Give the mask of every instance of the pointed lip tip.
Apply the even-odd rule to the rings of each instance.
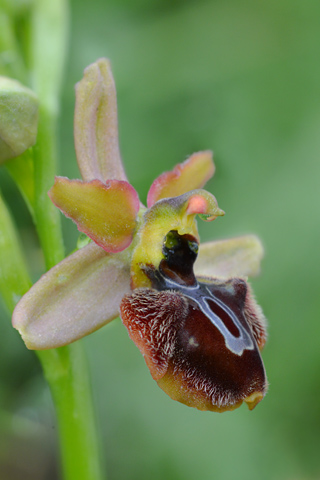
[[[259,402],[264,398],[264,393],[258,391],[253,393],[244,399],[244,401],[247,405],[250,411],[254,409]]]

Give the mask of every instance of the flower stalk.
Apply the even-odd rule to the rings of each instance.
[[[61,458],[64,480],[99,480],[103,478],[100,466],[100,459],[91,394],[91,389],[85,352],[80,342],[57,349],[36,352],[42,365],[45,377],[49,385],[55,405],[59,430]],[[55,174],[57,161],[56,150],[55,120],[46,109],[40,107],[40,120],[38,141],[34,151],[35,181],[35,215],[37,228],[45,259],[46,268],[49,269],[64,258],[64,249],[59,215],[47,194]]]
[[[57,158],[56,131],[56,116],[44,106],[40,104],[40,113],[37,143],[34,149],[33,155],[34,165],[34,187],[35,191],[34,208],[37,229],[40,241],[44,254],[46,269],[50,269],[64,258],[64,247],[63,243],[60,218],[56,208],[55,209],[47,194],[49,190],[56,172]]]
[[[85,352],[81,340],[71,345],[51,350],[37,352],[43,368],[45,377],[50,387],[56,410],[59,429],[61,458],[64,480],[101,480],[107,478],[102,473],[100,462],[100,450],[96,431],[94,410],[92,405],[91,388]]]

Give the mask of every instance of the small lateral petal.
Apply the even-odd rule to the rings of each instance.
[[[115,85],[109,60],[102,58],[85,68],[83,79],[76,86],[76,98],[74,128],[74,134],[78,165],[84,180],[89,181],[95,179],[99,179],[103,181],[110,179],[127,180],[121,160],[118,141],[117,101]]]
[[[195,274],[198,276],[211,276],[224,278],[254,276],[258,275],[260,270],[260,264],[264,254],[263,247],[259,238],[254,235],[248,235],[240,237],[219,241],[207,242],[201,244],[197,260],[195,264]]]
[[[130,291],[130,281],[128,252],[123,252],[112,255],[107,253],[95,244],[91,243],[67,258],[44,275],[40,279],[18,303],[13,314],[13,325],[20,333],[28,348],[37,350],[55,348],[68,344],[98,329],[118,316],[119,308],[122,297]]]
[[[202,151],[192,155],[184,162],[176,166],[172,171],[166,172],[159,176],[152,184],[148,193],[147,204],[149,208],[157,201],[164,198],[179,196],[191,190],[202,188],[205,184],[214,174],[215,168],[212,158],[212,151]]]
[[[70,180],[64,177],[56,177],[54,185],[49,192],[49,196],[54,203],[66,216],[70,218],[76,223],[79,230],[87,235],[106,251],[115,253],[123,250],[129,246],[132,241],[134,231],[136,224],[136,216],[139,209],[139,199],[137,194],[133,187],[125,181],[111,180],[106,183],[97,180],[93,180],[89,182],[83,182],[79,180]]]

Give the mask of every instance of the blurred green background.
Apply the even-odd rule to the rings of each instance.
[[[263,355],[270,384],[269,393],[252,413],[245,408],[222,415],[194,410],[173,401],[160,390],[152,379],[141,355],[118,320],[83,340],[90,362],[93,392],[102,444],[102,455],[111,480],[208,480],[219,479],[314,480],[320,478],[320,297],[319,293],[320,85],[320,4],[318,0],[241,0],[72,0],[70,44],[63,88],[60,124],[60,174],[74,178],[79,177],[73,147],[72,129],[74,101],[74,84],[81,78],[84,67],[102,55],[111,58],[118,91],[120,144],[128,175],[143,202],[153,178],[198,150],[214,149],[217,173],[207,186],[227,215],[212,224],[200,224],[201,240],[217,239],[254,232],[262,238],[266,253],[260,277],[252,281],[256,295],[269,321],[269,340]],[[17,332],[11,328],[9,315],[2,309],[0,326],[0,479],[48,480],[59,478],[54,414],[49,393],[34,354],[26,350]],[[44,266],[29,215],[8,175],[1,171],[0,187],[16,218],[34,277],[38,278]],[[78,233],[72,222],[63,219],[67,250],[74,248]]]

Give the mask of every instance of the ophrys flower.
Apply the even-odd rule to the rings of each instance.
[[[201,189],[215,171],[210,151],[198,152],[173,170],[162,175],[152,183],[148,196],[148,209],[141,204],[137,193],[127,181],[120,158],[117,136],[117,114],[114,84],[109,63],[102,59],[87,68],[83,80],[78,84],[75,119],[75,140],[78,162],[84,181],[57,177],[49,194],[54,203],[77,224],[78,229],[94,240],[45,274],[20,301],[14,313],[13,324],[20,332],[28,348],[38,349],[55,348],[76,340],[96,330],[120,314],[129,334],[143,354],[152,375],[162,389],[179,402],[205,410],[221,411],[234,409],[245,401],[251,409],[262,399],[266,391],[266,377],[259,350],[263,347],[266,337],[264,316],[255,301],[244,277],[257,273],[263,250],[259,241],[254,235],[200,245],[195,215],[209,222],[224,214],[213,195]]]

